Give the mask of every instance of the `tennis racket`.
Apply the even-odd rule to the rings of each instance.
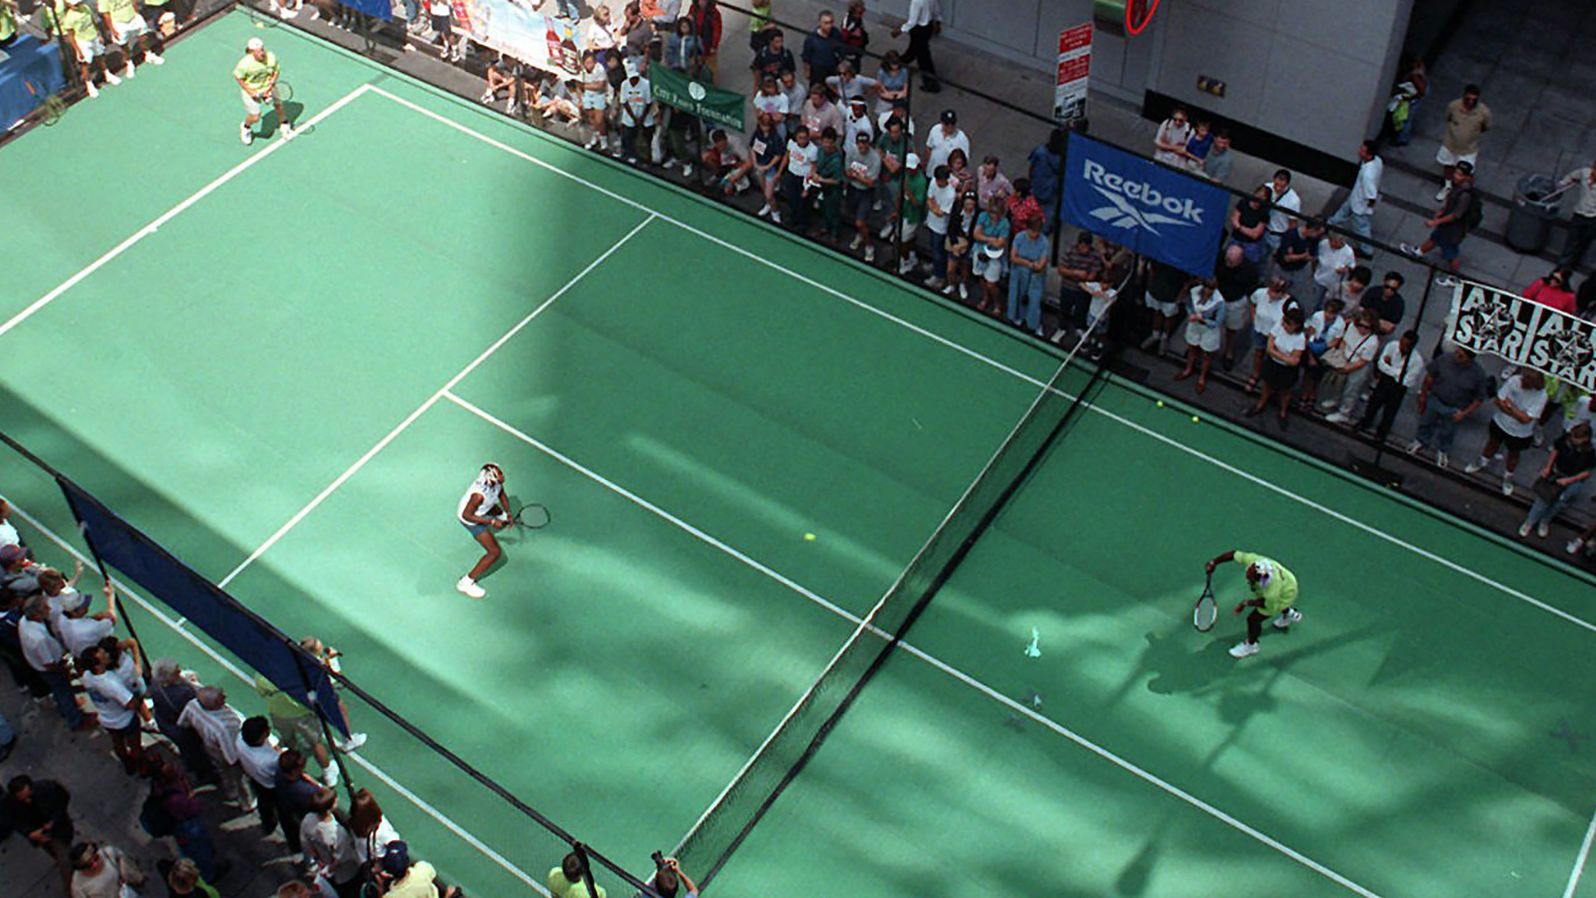
[[[1195,605],[1193,613],[1193,626],[1199,632],[1208,632],[1214,627],[1218,616],[1218,606],[1212,588],[1212,573],[1208,572],[1204,589]]]
[[[517,527],[523,529],[540,530],[547,526],[552,520],[549,510],[542,503],[529,503],[522,506],[512,514],[512,521]]]
[[[294,91],[290,83],[279,78],[275,84],[275,90],[279,99],[286,104],[294,98]]]

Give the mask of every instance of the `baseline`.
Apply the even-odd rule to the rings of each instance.
[[[1363,898],[1380,898],[1379,895],[1209,803],[982,682],[905,641],[897,643],[902,650],[994,700],[1146,782],[1278,852]],[[671,524],[761,573],[848,622],[886,641],[892,635],[773,569],[663,509],[453,393],[446,391],[443,397],[464,410]]]
[[[374,85],[371,91],[472,138],[580,184],[702,238],[911,331],[945,347],[1043,389],[1049,389],[1046,382],[798,272],[577,175]],[[1596,634],[1596,625],[1510,586],[1421,547],[1249,473],[1237,467],[1089,402],[1088,409],[1271,491],[1410,552]],[[1076,397],[1059,389],[1058,394],[1073,401]]]
[[[297,135],[293,138],[273,140],[268,147],[253,154],[207,184],[140,229],[0,325],[1,337],[47,306],[91,274],[119,256],[200,200],[283,147],[302,138]],[[360,96],[376,88],[368,83],[359,86],[301,124],[300,128],[309,129]]]

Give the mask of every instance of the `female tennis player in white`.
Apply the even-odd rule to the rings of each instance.
[[[486,596],[485,590],[476,583],[500,558],[502,553],[493,531],[507,527],[511,519],[503,497],[504,473],[495,463],[485,463],[459,503],[457,515],[459,521],[485,550],[485,554],[468,573],[456,583],[457,590],[468,597],[480,599]]]

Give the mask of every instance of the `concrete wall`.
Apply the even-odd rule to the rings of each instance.
[[[1149,89],[1342,159],[1354,159],[1358,140],[1377,129],[1414,0],[1164,0],[1151,27],[1139,37],[1127,39],[1099,31],[1094,40],[1093,91],[1138,104]],[[1058,30],[1092,19],[1092,0],[942,0],[945,39],[975,47],[1040,71],[1053,71]],[[1199,74],[1227,82],[1223,99],[1196,91]],[[873,0],[871,10],[899,16],[906,13],[909,0]]]
[[[1346,160],[1354,157],[1357,141],[1377,127],[1406,28],[1412,0],[1338,0],[1333,5],[1316,0],[1168,0],[1160,10],[1155,39],[1162,45],[1150,89]],[[1196,82],[1201,74],[1227,83],[1227,96],[1219,98],[1197,91]]]

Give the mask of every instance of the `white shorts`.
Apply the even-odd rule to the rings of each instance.
[[[1460,155],[1456,155],[1450,152],[1443,143],[1438,149],[1435,161],[1444,166],[1453,166],[1460,162],[1467,162],[1472,166],[1477,166],[1477,152]]]
[[[997,284],[1001,279],[1005,271],[1005,260],[1001,258],[994,259],[987,255],[984,246],[973,252],[972,273],[990,283]]]
[[[134,17],[127,22],[119,23],[113,23],[113,41],[120,46],[125,46],[131,38],[135,38],[149,33],[149,27],[141,15],[135,13]]]
[[[1246,298],[1233,302],[1224,302],[1225,310],[1224,328],[1231,330],[1238,330],[1245,324],[1249,302]]]
[[[259,116],[263,105],[274,105],[277,100],[275,85],[270,91],[258,100],[242,89],[240,93],[244,108],[247,114],[251,116]]]
[[[901,222],[899,229],[899,243],[907,243],[913,240],[919,228],[919,224],[911,224],[907,222]]]
[[[82,63],[87,64],[105,55],[106,51],[103,41],[98,37],[91,41],[76,40],[78,55]]]
[[[1188,322],[1185,332],[1185,342],[1190,346],[1194,346],[1206,352],[1215,352],[1221,347],[1221,328],[1208,328],[1198,323]]]
[[[1155,298],[1150,292],[1145,292],[1144,297],[1144,306],[1167,318],[1176,317],[1179,313],[1179,304],[1175,302],[1164,302]]]
[[[1093,294],[1090,300],[1088,314],[1088,327],[1096,327],[1098,322],[1106,312],[1114,298],[1112,292],[1103,295]]]
[[[585,109],[602,110],[607,109],[607,93],[603,91],[590,91],[582,90],[581,108]]]

